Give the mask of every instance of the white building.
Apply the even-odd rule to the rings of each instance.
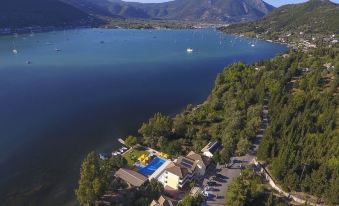
[[[221,146],[221,144],[217,141],[213,141],[215,142],[209,142],[201,151],[203,154],[204,155],[210,158],[212,158],[214,155],[218,150]]]

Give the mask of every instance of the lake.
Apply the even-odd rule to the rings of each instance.
[[[217,73],[223,70],[224,66],[239,61],[251,63],[261,59],[267,59],[287,50],[287,46],[263,41],[226,35],[212,29],[192,30],[169,30],[80,29],[73,30],[0,37],[0,205],[77,205],[73,192],[77,184],[81,161],[89,151],[111,151],[120,146],[116,139],[131,134],[136,134],[139,126],[156,112],[172,115],[183,110],[187,104],[199,104],[207,97],[213,86]],[[187,48],[193,48],[193,53],[187,53]],[[19,53],[13,54],[14,48]]]

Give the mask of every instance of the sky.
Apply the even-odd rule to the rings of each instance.
[[[308,0],[263,0],[270,4],[277,7],[282,5],[287,4],[299,3],[307,1]],[[139,2],[150,3],[165,2],[169,0],[124,0],[127,1],[132,1]],[[334,2],[339,3],[339,0],[331,0]]]

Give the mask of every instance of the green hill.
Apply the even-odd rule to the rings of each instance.
[[[233,33],[261,34],[270,38],[274,39],[282,34],[287,35],[291,35],[302,32],[302,33],[317,34],[339,34],[339,5],[326,0],[311,0],[301,4],[285,5],[274,10],[262,19],[250,24],[237,24],[222,28],[223,31]]]

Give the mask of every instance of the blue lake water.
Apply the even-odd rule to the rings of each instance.
[[[216,74],[223,70],[224,66],[237,61],[249,63],[262,59],[268,59],[286,50],[287,46],[262,41],[225,35],[211,29],[199,30],[124,30],[82,29],[75,30],[41,33],[32,35],[6,36],[0,37],[0,205],[75,205],[74,192],[78,177],[80,164],[85,155],[92,150],[101,151],[110,151],[117,147],[117,138],[130,134],[135,134],[140,124],[156,112],[160,112],[171,115],[182,110],[189,103],[198,104],[206,98],[213,86]],[[186,53],[186,48],[193,48],[194,52],[190,54]],[[18,54],[13,54],[12,49],[17,49]]]

